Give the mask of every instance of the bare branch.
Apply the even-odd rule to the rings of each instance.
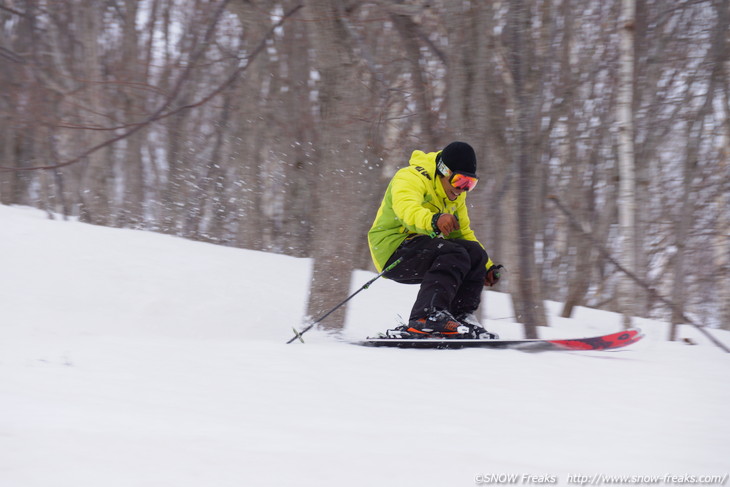
[[[714,337],[706,330],[704,325],[698,324],[688,317],[673,303],[662,295],[654,288],[651,285],[621,264],[602,243],[598,242],[589,230],[585,228],[566,206],[554,195],[549,195],[548,199],[554,203],[566,216],[570,225],[586,236],[603,257],[623,273],[636,283],[645,289],[659,301],[675,312],[680,313],[682,320],[693,326],[712,341],[713,343],[726,352],[730,353],[730,349]]]
[[[0,10],[6,11],[15,15],[17,15],[23,17],[28,17],[28,15],[24,13],[6,6],[2,4],[0,4]]]
[[[205,36],[202,46],[191,58],[190,62],[165,101],[154,113],[145,120],[132,126],[129,130],[117,136],[108,139],[88,149],[72,159],[55,164],[41,166],[23,167],[10,167],[0,166],[0,172],[13,172],[56,169],[77,163],[97,151],[107,146],[111,145],[132,135],[151,123],[167,118],[185,110],[201,106],[209,101],[234,83],[240,75],[250,66],[252,62],[265,47],[267,41],[278,27],[282,25],[286,20],[302,8],[301,4],[296,6],[284,15],[277,23],[273,25],[248,57],[246,64],[236,69],[222,84],[198,101],[178,107],[172,110],[165,112],[179,94],[183,85],[189,76],[190,71],[198,58],[202,55],[209,40],[213,36],[214,28],[227,4],[231,0],[224,0],[221,4],[218,11]]]

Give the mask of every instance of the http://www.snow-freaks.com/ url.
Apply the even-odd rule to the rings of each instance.
[[[552,485],[563,484],[580,486],[619,485],[693,485],[726,486],[729,477],[729,473],[712,475],[667,474],[655,475],[615,475],[598,473],[594,474],[569,474],[565,477],[554,474],[545,474],[539,475],[535,474],[501,473],[492,473],[490,474],[477,474],[474,479],[477,485]]]

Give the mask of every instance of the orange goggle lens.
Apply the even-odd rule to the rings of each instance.
[[[475,188],[478,182],[478,177],[474,176],[470,176],[465,174],[459,173],[454,173],[449,181],[454,188],[461,189],[466,191],[470,191]]]

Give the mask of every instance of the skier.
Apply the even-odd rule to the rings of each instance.
[[[486,331],[473,314],[479,306],[483,287],[496,285],[502,265],[495,265],[472,231],[465,203],[466,193],[477,185],[475,152],[468,143],[456,141],[447,145],[442,151],[426,153],[416,149],[412,154],[408,166],[397,171],[389,185],[368,235],[368,241],[373,261],[379,273],[402,256],[403,261],[382,275],[397,282],[421,285],[407,324],[389,331],[388,336],[404,338],[439,336],[450,338],[499,338],[496,334]]]

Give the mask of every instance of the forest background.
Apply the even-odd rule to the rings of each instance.
[[[313,258],[308,315],[315,318],[349,295],[353,269],[372,269],[365,237],[389,179],[415,149],[434,152],[453,140],[464,140],[476,147],[481,183],[468,197],[472,227],[494,260],[509,269],[499,288],[512,294],[516,316],[529,338],[547,322],[542,300],[564,301],[564,317],[580,304],[642,316],[730,329],[730,64],[728,60],[728,0],[507,0],[503,1],[423,0],[218,0],[0,0],[0,203],[43,207],[51,217],[76,217],[93,224],[151,230],[218,244]],[[335,331],[343,322],[344,307],[321,324]]]

